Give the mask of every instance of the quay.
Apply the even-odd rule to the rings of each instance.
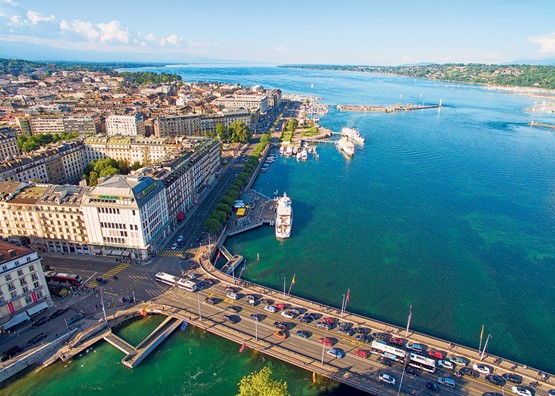
[[[555,125],[551,124],[541,123],[533,121],[531,121],[530,124],[530,126],[535,127],[540,127],[552,129],[555,129]]]
[[[443,104],[433,105],[418,105],[409,103],[404,105],[402,104],[396,104],[388,106],[374,105],[337,105],[337,109],[341,111],[371,112],[383,112],[387,113],[405,111],[409,111],[429,109],[441,108]]]

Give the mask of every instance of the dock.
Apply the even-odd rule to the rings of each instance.
[[[535,127],[539,127],[551,129],[555,129],[555,125],[553,124],[541,123],[533,121],[531,121],[530,124],[530,126]]]
[[[408,103],[410,104],[396,104],[388,106],[378,105],[338,105],[337,108],[340,111],[370,112],[383,112],[388,113],[406,111],[410,111],[430,109],[436,109],[442,107],[442,104],[434,105],[418,105]]]

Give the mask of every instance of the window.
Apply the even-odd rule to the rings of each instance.
[[[23,286],[27,284],[27,282],[25,278],[21,278],[20,281],[20,285]]]
[[[10,294],[11,299],[13,299],[17,298],[17,293],[14,291],[13,290]]]
[[[15,285],[14,287],[13,283],[9,283],[8,286],[8,291],[16,290],[15,289]]]
[[[32,280],[34,281],[38,280],[38,277],[36,273],[33,273],[31,277]]]
[[[25,285],[22,289],[23,294],[24,293],[28,293],[29,291],[28,287],[26,286]]]
[[[32,300],[31,295],[30,297],[29,295],[25,297],[25,300],[26,304],[31,304],[32,302]]]
[[[37,299],[42,299],[43,297],[43,292],[41,291],[37,291],[36,294]]]
[[[7,274],[5,277],[6,282],[7,281],[10,281],[11,279],[11,274]],[[3,267],[4,271],[6,267]]]
[[[34,288],[36,289],[40,287],[40,283],[38,282],[34,282],[33,285]]]
[[[30,265],[29,267],[29,271],[31,272],[35,270],[35,269],[34,265]]]
[[[23,276],[23,271],[22,270],[18,270],[17,272],[18,276]]]

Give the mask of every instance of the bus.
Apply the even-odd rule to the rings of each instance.
[[[81,275],[74,274],[62,273],[57,273],[53,271],[48,271],[44,273],[47,282],[52,282],[69,284],[73,286],[81,286],[83,282]]]
[[[389,359],[403,363],[405,361],[407,353],[405,350],[388,345],[384,341],[380,340],[373,340],[371,346],[371,352],[378,355],[385,357]]]
[[[160,282],[164,283],[168,285],[173,286],[181,279],[177,277],[163,272],[160,272],[155,275],[155,279]]]
[[[414,353],[410,353],[409,358],[409,365],[416,368],[423,370],[430,373],[434,373],[436,368],[436,360],[422,356]]]
[[[178,288],[193,292],[197,290],[197,285],[195,282],[188,280],[183,279],[179,279],[178,283],[177,281],[177,286]]]

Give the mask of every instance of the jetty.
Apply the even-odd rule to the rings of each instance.
[[[367,112],[383,112],[388,113],[406,111],[410,111],[441,108],[443,104],[431,105],[420,105],[408,103],[409,104],[395,104],[387,106],[379,105],[337,105],[337,109],[340,111]]]
[[[533,121],[531,121],[530,124],[530,126],[535,127],[539,127],[551,129],[555,129],[555,125],[553,124],[542,123]]]

